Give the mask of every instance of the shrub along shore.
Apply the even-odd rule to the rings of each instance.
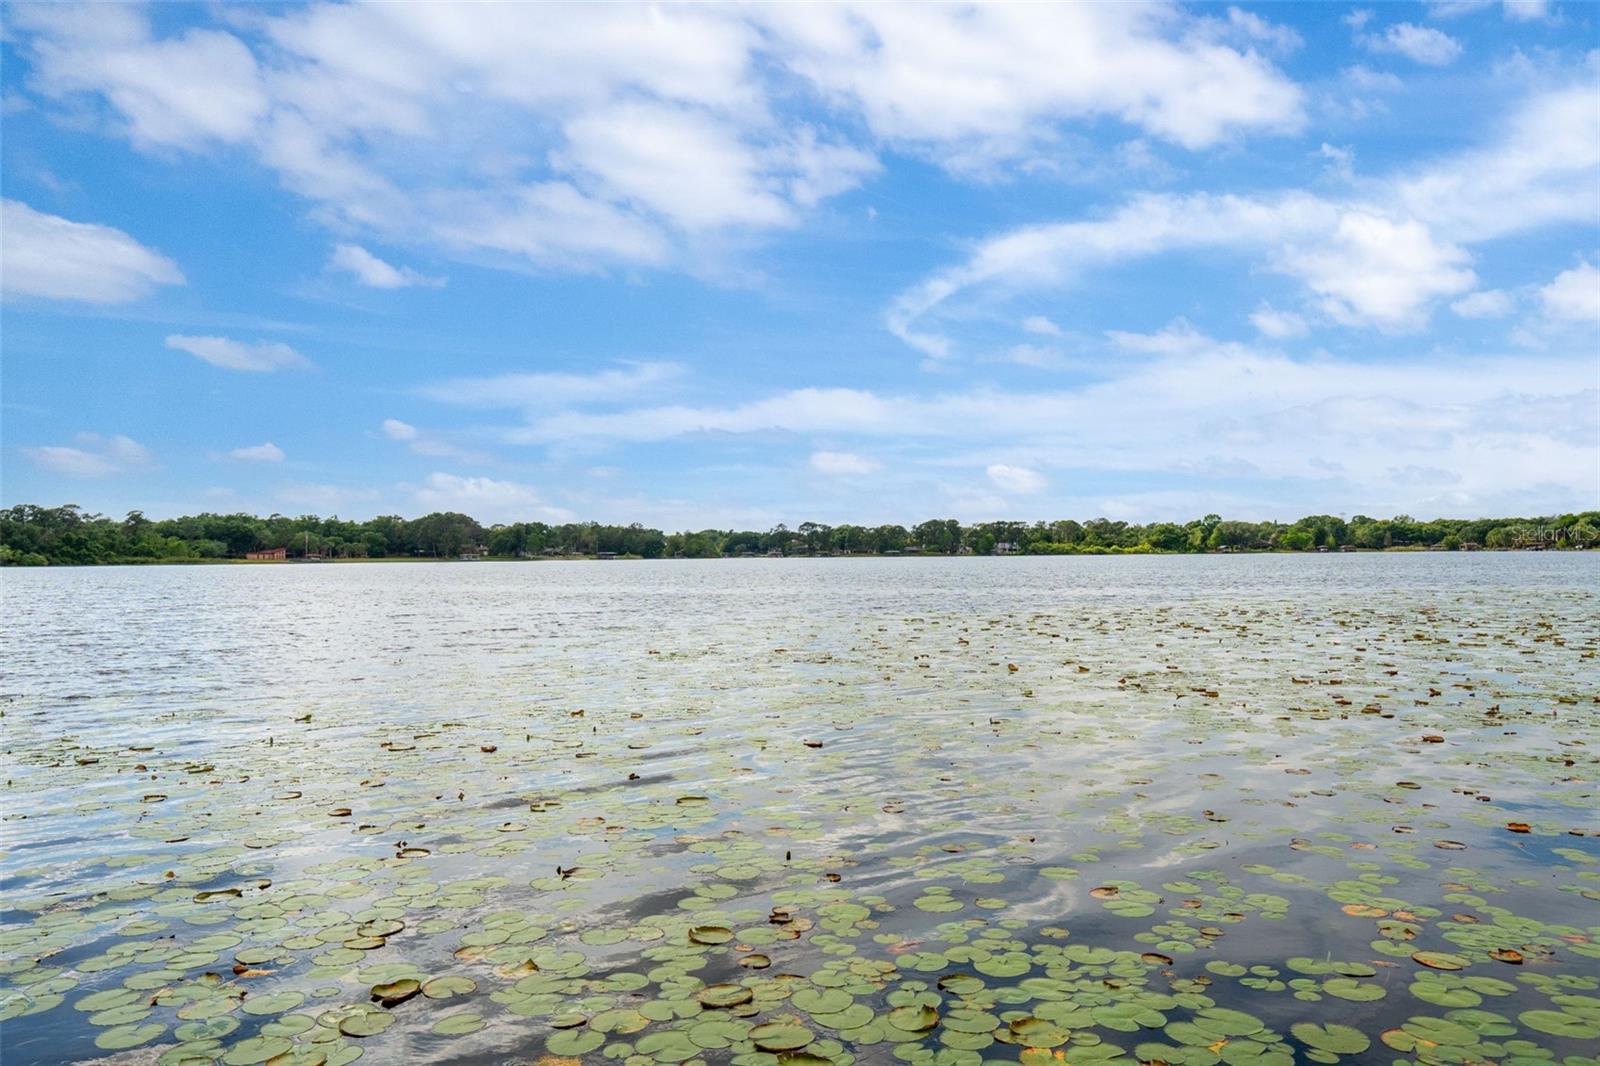
[[[521,522],[486,526],[462,513],[438,512],[411,519],[386,515],[359,522],[331,517],[207,513],[152,521],[136,510],[120,519],[86,512],[75,505],[47,508],[25,504],[0,510],[0,565],[73,565],[242,561],[251,553],[283,551],[286,560],[397,560],[483,558],[524,559],[588,557],[651,558],[853,555],[1129,554],[1282,551],[1435,550],[1562,550],[1600,547],[1600,511],[1527,518],[1434,519],[1308,516],[1289,523],[1228,520],[1212,514],[1184,523],[1161,522],[1142,525],[1107,519],[1022,522],[1000,521],[964,525],[955,519],[932,519],[915,525],[779,524],[765,531],[710,529],[669,533],[635,524]]]

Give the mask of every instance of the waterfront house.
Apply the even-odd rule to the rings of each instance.
[[[273,549],[254,550],[246,552],[245,559],[253,561],[285,561],[287,557],[285,547],[280,547]]]

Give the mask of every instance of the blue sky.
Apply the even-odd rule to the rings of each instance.
[[[1558,512],[1600,505],[1600,10],[1593,4],[1448,2],[1419,5],[738,6],[7,5],[3,46],[3,405],[2,502],[77,503],[96,511],[405,514],[456,508],[486,520],[635,520],[668,528],[963,518],[1290,518],[1312,512],[1462,516]]]

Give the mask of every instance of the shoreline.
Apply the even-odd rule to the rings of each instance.
[[[811,554],[648,557],[636,555],[562,555],[531,557],[489,556],[473,559],[420,556],[353,557],[317,559],[255,560],[236,558],[175,558],[153,559],[129,558],[83,563],[8,564],[0,569],[88,569],[105,567],[206,566],[299,567],[334,565],[432,564],[594,562],[737,562],[803,560],[817,561],[879,559],[904,560],[929,559],[976,559],[1145,557],[1324,556],[1357,555],[1488,555],[1552,554],[1577,555],[1600,552],[1600,548],[1483,548],[1468,550],[1410,546],[1384,548],[1357,548],[1346,550],[1251,549],[1207,552],[1121,549],[1038,552],[988,553],[822,553]]]

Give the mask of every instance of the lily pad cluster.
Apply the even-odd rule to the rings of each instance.
[[[7,1066],[94,1060],[195,1064],[551,1060],[787,1066],[1165,1063],[1189,1066],[1388,1062],[1595,1065],[1600,1048],[1600,843],[1597,839],[1599,590],[1581,581],[1524,594],[1487,581],[1452,587],[1197,583],[1011,585],[987,569],[978,585],[881,585],[799,584],[757,592],[694,568],[588,569],[555,565],[514,571],[531,588],[408,586],[429,571],[329,578],[370,583],[318,606],[283,588],[259,588],[256,610],[316,611],[323,632],[350,623],[351,641],[295,661],[220,658],[173,674],[181,648],[108,648],[127,678],[66,692],[24,656],[19,692],[3,705],[8,748],[0,1000]]]

